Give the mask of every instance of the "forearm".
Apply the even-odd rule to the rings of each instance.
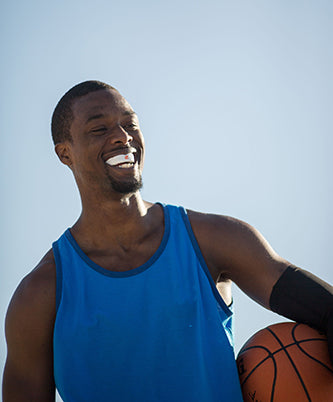
[[[314,275],[302,269],[290,265],[284,272],[274,286],[270,298],[270,307],[272,311],[298,322],[307,324],[327,334],[331,361],[333,362],[333,287],[328,284]]]

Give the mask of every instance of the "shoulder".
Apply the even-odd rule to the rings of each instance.
[[[49,251],[43,258],[34,270],[29,273],[21,282],[15,292],[9,305],[6,317],[5,329],[7,344],[7,356],[3,378],[3,393],[6,400],[54,400],[53,359],[52,341],[55,316],[55,295],[56,283],[55,264],[52,251]]]
[[[202,253],[205,259],[212,276],[216,280],[223,278],[224,280],[229,279],[236,283],[238,287],[255,300],[269,309],[269,299],[273,286],[290,263],[286,260],[280,257],[272,248],[262,235],[252,226],[244,222],[234,218],[210,214],[205,214],[189,211],[188,214],[192,227]]]
[[[221,242],[229,248],[236,244],[239,246],[243,243],[259,239],[263,241],[261,234],[253,227],[247,223],[243,221],[229,216],[204,213],[188,210],[187,212],[193,231],[199,242],[206,243],[213,248],[221,245]]]
[[[251,225],[246,222],[231,216],[223,215],[219,214],[207,213],[200,212],[187,209],[187,213],[192,225],[194,224],[197,228],[202,229],[217,230],[220,232],[224,230],[226,233],[230,233],[230,229],[234,234],[235,233],[246,230],[255,231],[255,230]]]
[[[222,215],[211,214],[207,214],[189,210],[188,215],[194,233],[208,266],[210,267],[211,272],[223,273],[226,277],[230,276],[231,279],[236,270],[247,268],[252,260],[258,262],[266,258],[277,258],[276,254],[258,230],[249,224],[236,218]]]
[[[221,275],[224,265],[228,265],[226,251],[230,249],[230,245],[239,235],[242,226],[247,224],[228,216],[199,212],[191,210],[187,210],[187,214],[194,234],[204,258],[214,280],[217,281],[221,280]],[[222,278],[226,280],[229,279],[227,274],[225,272]],[[224,258],[226,261],[224,264]]]
[[[55,262],[52,250],[49,250],[35,268],[27,275],[22,279],[15,292],[9,305],[6,320],[6,325],[9,326],[22,324],[26,321],[32,322],[43,321],[51,322],[55,315],[56,276]]]
[[[15,293],[16,296],[20,296],[24,298],[32,295],[33,294],[44,299],[45,302],[47,298],[52,298],[53,294],[55,290],[56,282],[56,272],[54,255],[52,250],[49,250],[33,270],[27,275],[23,279],[19,285]]]

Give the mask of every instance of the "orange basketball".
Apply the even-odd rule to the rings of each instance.
[[[306,325],[293,322],[286,322],[273,325],[259,331],[248,340],[238,354],[237,363],[244,401],[271,402],[333,402],[333,367],[330,361],[327,344],[327,339],[325,335]]]

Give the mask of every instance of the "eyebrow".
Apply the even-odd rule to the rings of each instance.
[[[101,118],[105,116],[105,115],[101,113],[99,114],[93,115],[87,118],[89,119],[86,120],[86,124],[94,120],[100,119]],[[136,117],[136,113],[133,111],[126,111],[122,114],[125,115],[131,116],[135,115]]]
[[[122,114],[127,115],[131,115],[129,116],[133,115],[136,115],[136,112],[132,110],[130,111],[126,111]]]
[[[91,121],[98,119],[104,116],[103,114],[95,114],[97,115],[93,115],[89,117],[86,121],[86,124],[90,122]]]

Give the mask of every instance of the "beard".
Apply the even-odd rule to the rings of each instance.
[[[141,176],[138,178],[134,178],[133,180],[125,182],[123,181],[118,181],[113,178],[109,178],[110,182],[111,185],[113,190],[121,194],[131,194],[136,192],[142,188],[143,186],[142,178]]]
[[[107,174],[107,183],[105,183],[109,191],[111,189],[116,192],[120,194],[126,195],[135,193],[143,187],[143,183],[141,174],[138,173],[137,175],[126,180],[118,180],[114,177],[109,174]]]

